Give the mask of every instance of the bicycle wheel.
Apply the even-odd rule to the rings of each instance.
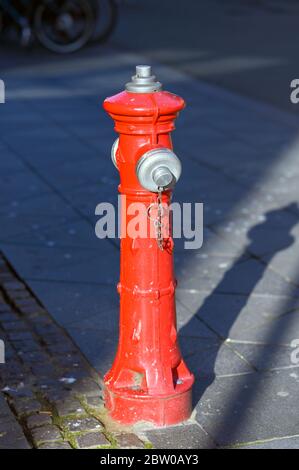
[[[94,34],[95,24],[94,12],[89,1],[83,0],[50,0],[44,1],[36,9],[34,15],[34,31],[38,40],[43,46],[52,51],[61,54],[74,52],[80,49],[87,44]]]
[[[117,23],[118,17],[118,7],[115,0],[93,0],[94,7],[96,12],[96,17],[94,34],[92,39],[95,41],[100,41],[102,42],[108,38],[112,33]]]

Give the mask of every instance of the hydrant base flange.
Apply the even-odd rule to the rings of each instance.
[[[190,389],[176,395],[164,397],[152,396],[127,396],[110,391],[106,388],[104,393],[105,405],[111,418],[116,421],[124,425],[132,425],[143,422],[148,422],[158,427],[173,425],[187,421],[190,417],[192,410],[192,394]]]

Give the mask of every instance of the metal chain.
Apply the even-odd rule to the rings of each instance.
[[[160,250],[163,251],[163,237],[162,233],[163,225],[162,221],[163,213],[162,194],[163,188],[159,186],[158,191],[157,201],[158,209],[156,223],[157,239],[157,243]]]
[[[165,250],[164,249],[163,244],[163,235],[162,230],[164,226],[162,220],[164,214],[164,210],[162,202],[162,197],[163,187],[159,187],[158,190],[157,198],[157,202],[150,205],[147,212],[148,212],[148,218],[153,221],[153,223],[156,233],[156,237],[158,246],[161,251]],[[151,209],[155,206],[157,206],[157,215],[155,218],[151,217]]]

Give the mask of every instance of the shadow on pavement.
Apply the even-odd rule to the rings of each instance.
[[[294,236],[290,233],[299,220],[299,207],[295,202],[285,207],[269,211],[265,215],[265,221],[252,227],[248,234],[250,242],[242,254],[234,262],[232,266],[225,274],[220,282],[207,298],[191,320],[180,330],[180,341],[183,347],[187,337],[199,329],[199,319],[209,328],[209,318],[218,302],[217,293],[226,292],[248,292],[241,297],[242,300],[234,305],[230,301],[229,297],[223,296],[221,308],[223,312],[221,335],[215,332],[220,340],[218,348],[209,353],[209,371],[201,374],[200,363],[198,369],[194,371],[194,362],[192,371],[195,375],[198,382],[193,397],[193,407],[197,405],[206,390],[213,382],[215,378],[214,368],[218,353],[224,341],[229,338],[231,329],[238,316],[247,303],[253,290],[262,278],[268,265],[277,253],[286,249],[294,243]],[[259,381],[257,377],[257,382],[252,394],[240,387],[235,392],[235,396],[230,397],[225,415],[221,417],[217,432],[214,436],[216,443],[225,434],[232,441],[237,435],[239,427],[242,426],[242,419],[238,420],[232,419],[236,403],[241,404],[245,420],[246,410],[254,400],[259,388]],[[268,227],[272,231],[271,248],[271,255],[267,258],[267,263],[263,262],[253,254],[260,251],[260,246],[265,244],[265,231]],[[283,331],[280,326],[268,329],[267,335],[264,339],[264,344],[279,344]],[[291,211],[295,217],[289,220],[288,224],[284,225],[283,230],[278,231],[273,230],[273,224],[284,211]],[[248,252],[256,262],[253,269],[245,277],[239,278],[239,268],[241,263],[248,260]],[[289,298],[282,307],[282,312],[291,311],[299,298]],[[267,364],[262,368],[267,369]],[[198,337],[198,342],[202,341]],[[253,367],[253,371],[258,370]]]

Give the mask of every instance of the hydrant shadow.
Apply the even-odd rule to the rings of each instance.
[[[180,342],[187,364],[195,375],[196,381],[193,391],[193,408],[195,408],[208,387],[212,384],[216,376],[215,371],[215,366],[218,354],[223,342],[229,338],[231,329],[239,315],[246,305],[252,293],[267,269],[269,264],[276,254],[290,247],[294,242],[294,237],[290,232],[299,221],[299,206],[295,202],[285,207],[269,211],[265,215],[265,220],[251,228],[248,234],[249,243],[244,251],[234,262],[232,266],[225,274],[214,290],[208,296],[189,322],[180,329]],[[201,373],[201,364],[194,361],[196,354],[196,343],[201,347],[202,338],[195,336],[199,326],[199,320],[203,320],[207,327],[210,327],[209,318],[215,309],[219,310],[219,302],[221,302],[221,328],[211,328],[218,337],[217,345],[206,349],[208,357],[208,364],[206,370]],[[195,354],[184,354],[185,345],[192,335]],[[240,264],[252,259],[251,269],[247,270],[240,277]],[[220,301],[219,294],[228,292],[232,294],[238,294],[238,302],[231,302],[231,295],[222,295]],[[271,233],[271,238],[269,242],[269,252],[267,252],[267,243],[264,238]],[[260,254],[264,254],[266,249],[267,256],[261,259]],[[283,218],[283,224],[278,226],[280,218]]]

